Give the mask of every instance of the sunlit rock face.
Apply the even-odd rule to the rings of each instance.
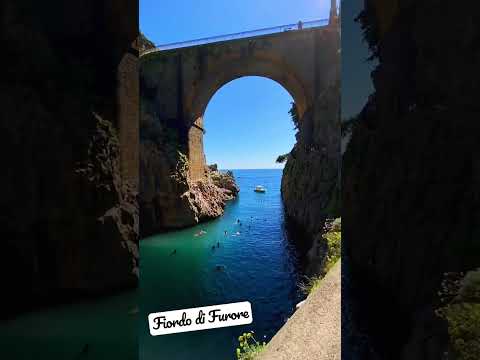
[[[233,199],[239,191],[232,174],[224,174],[205,165],[202,177],[192,180],[189,160],[185,154],[181,152],[182,147],[178,140],[178,130],[173,128],[171,124],[167,127],[163,122],[147,123],[149,117],[148,113],[142,113],[140,156],[140,192],[139,196],[141,217],[140,228],[141,238],[167,230],[192,226],[200,222],[212,219],[222,215],[227,201]]]
[[[368,11],[362,17],[370,47],[376,52],[379,64],[373,73],[375,92],[359,117],[343,160],[343,231],[344,247],[355,277],[352,282],[364,295],[362,308],[371,326],[370,331],[386,359],[439,359],[446,348],[446,326],[433,314],[438,302],[437,294],[444,272],[471,270],[480,264],[478,181],[480,177],[480,168],[475,160],[478,154],[478,137],[480,130],[478,111],[479,76],[475,65],[478,61],[478,39],[473,30],[478,22],[478,14],[467,6],[451,3],[436,7],[434,1],[408,1],[400,7],[394,6],[397,2],[366,1]],[[452,18],[457,19],[454,28],[445,25]]]
[[[0,86],[3,107],[1,141],[5,149],[2,158],[5,170],[0,178],[0,184],[4,190],[1,200],[0,234],[3,258],[0,266],[3,300],[7,302],[0,312],[2,317],[43,304],[50,304],[85,295],[96,295],[137,286],[138,234],[138,212],[136,200],[138,173],[136,163],[135,124],[138,128],[138,76],[136,65],[138,54],[134,44],[138,30],[135,2],[125,1],[112,2],[91,0],[76,4],[57,1],[45,3],[8,1],[2,4],[1,38],[7,68]],[[134,128],[124,127],[127,118]]]

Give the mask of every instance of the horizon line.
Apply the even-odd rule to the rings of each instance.
[[[283,167],[269,168],[220,168],[219,166],[219,170],[281,170],[285,169]]]

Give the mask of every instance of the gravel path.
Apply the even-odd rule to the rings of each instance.
[[[255,359],[258,360],[340,360],[341,356],[341,266],[339,260],[322,281],[321,285],[314,292],[309,295],[304,304],[292,316],[267,345],[266,349]]]

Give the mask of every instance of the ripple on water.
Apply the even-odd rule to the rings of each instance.
[[[193,355],[200,359],[233,359],[238,337],[242,332],[253,330],[261,339],[265,335],[267,340],[280,328],[291,314],[295,306],[301,299],[297,286],[299,278],[297,255],[285,237],[280,189],[282,170],[233,170],[241,191],[236,201],[229,202],[222,218],[192,228],[152,237],[141,242],[141,294],[142,312],[144,319],[149,312],[241,301],[251,301],[254,321],[251,325],[155,337],[149,336],[148,325],[144,324],[141,339],[141,360],[157,359],[160,353],[162,358],[191,359]],[[261,195],[252,191],[258,183],[267,187],[267,193]],[[200,237],[193,236],[202,229],[207,233]],[[173,248],[177,249],[177,255],[169,256]],[[191,351],[184,351],[186,346],[191,347]],[[219,242],[221,247],[211,248]],[[223,270],[215,270],[220,265]],[[229,236],[223,235],[226,230]]]

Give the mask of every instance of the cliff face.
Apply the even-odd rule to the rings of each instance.
[[[233,199],[239,191],[232,173],[220,173],[215,166],[204,166],[204,176],[200,179],[192,179],[191,174],[189,157],[203,157],[203,147],[199,150],[202,154],[188,154],[189,130],[177,119],[164,119],[159,117],[155,91],[148,87],[148,83],[140,70],[140,96],[141,100],[140,123],[140,175],[139,202],[141,218],[140,227],[140,234],[142,238],[166,230],[186,227],[221,216],[227,201]],[[153,43],[142,35],[140,39],[140,46],[143,52],[154,47]]]
[[[338,75],[339,65],[339,42],[338,33],[332,32],[322,50],[329,59],[330,63],[335,65],[331,70],[331,82],[324,92],[318,95],[313,107],[307,110],[302,118],[298,120],[298,129],[295,146],[289,155],[283,172],[281,190],[286,215],[289,222],[295,229],[296,237],[301,237],[305,239],[305,246],[310,249],[309,254],[323,253],[324,243],[322,239],[322,230],[326,217],[339,216],[339,177],[340,155],[340,123],[339,116],[340,84]],[[312,275],[320,273],[323,261],[317,256],[309,255],[307,272]]]
[[[3,299],[7,304],[0,312],[0,316],[9,316],[18,311],[42,304],[49,304],[81,295],[107,293],[118,289],[137,286],[138,209],[135,198],[136,190],[135,178],[125,179],[122,175],[122,149],[118,94],[122,92],[118,79],[121,64],[126,55],[136,57],[132,44],[137,36],[136,2],[126,1],[92,1],[75,4],[55,0],[48,3],[7,1],[2,3],[0,36],[3,46],[3,58],[7,63],[0,87],[2,102],[1,136],[3,173],[0,182],[3,192],[1,199],[0,235],[3,257],[0,267]],[[127,75],[137,77],[134,67]]]
[[[233,199],[239,191],[232,174],[224,174],[205,166],[205,177],[200,180],[192,180],[190,177],[188,156],[181,152],[182,147],[179,143],[173,127],[168,128],[155,120],[156,132],[144,124],[148,114],[142,114],[141,136],[140,173],[140,211],[141,215],[140,232],[142,238],[169,229],[180,228],[194,225],[200,222],[215,218],[222,215],[227,201]]]
[[[480,264],[479,234],[480,206],[478,184],[480,169],[476,160],[479,154],[478,139],[480,132],[478,97],[480,81],[476,67],[479,59],[478,44],[478,14],[466,6],[449,3],[438,7],[434,1],[404,1],[400,7],[397,1],[366,1],[366,10],[362,19],[370,45],[380,63],[373,73],[375,92],[359,117],[343,160],[343,220],[344,246],[354,278],[352,282],[359,291],[358,296],[363,305],[362,310],[370,325],[369,332],[380,345],[378,350],[388,359],[440,359],[446,344],[446,326],[432,312],[438,305],[437,293],[444,273],[470,270]],[[454,25],[448,19],[456,19]]]

